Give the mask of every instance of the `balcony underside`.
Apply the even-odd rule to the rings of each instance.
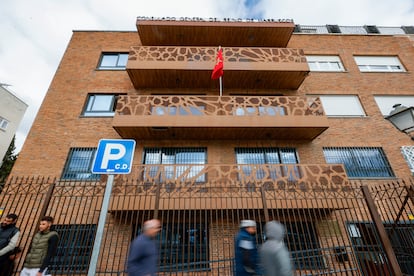
[[[208,88],[210,89],[219,88],[219,81],[211,79],[212,67],[207,70],[151,69],[127,69],[129,75],[136,89],[145,88]],[[222,79],[223,83],[223,91],[227,88],[262,89],[282,89],[297,90],[300,86],[308,74],[308,71],[235,71],[225,70],[224,75]]]
[[[245,139],[261,139],[284,140],[312,140],[318,136],[328,128],[327,126],[313,127],[280,127],[276,128],[252,127],[248,128],[232,127],[138,127],[114,126],[114,128],[122,138],[144,139],[208,139],[230,139],[234,140]]]
[[[286,47],[293,32],[295,26],[293,22],[229,22],[195,21],[140,20],[139,17],[136,23],[138,32],[142,45],[164,45],[187,46],[195,45],[214,46],[216,47],[220,45],[224,47],[230,46],[235,47]]]

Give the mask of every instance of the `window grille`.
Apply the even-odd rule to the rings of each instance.
[[[85,272],[88,270],[90,258],[92,253],[94,240],[96,229],[96,225],[92,224],[78,225],[71,224],[73,225],[53,225],[54,229],[58,232],[59,238],[58,247],[55,255],[52,259],[49,269],[52,272]]]
[[[98,180],[101,176],[98,174],[92,174],[91,171],[92,165],[96,150],[96,148],[71,148],[62,174],[62,179],[79,180]]]
[[[324,268],[324,263],[323,256],[316,229],[314,222],[288,221],[281,223],[285,226],[286,234],[284,241],[290,252],[294,266],[298,269],[320,269]],[[266,227],[264,222],[261,227],[257,229],[258,233],[258,237],[263,237],[263,239],[259,239],[258,243],[260,244],[267,238],[263,230]]]
[[[250,164],[247,166],[240,166],[243,175],[239,175],[239,179],[245,176],[251,176],[254,170],[256,173],[255,178],[259,180],[269,177],[272,179],[276,179],[279,177],[289,175],[289,179],[292,181],[300,177],[300,172],[298,167],[295,167],[293,171],[289,171],[288,167],[269,167],[268,173],[263,166],[263,168],[254,168],[253,164],[298,164],[298,159],[296,149],[292,148],[236,148],[235,151],[237,164]]]
[[[332,164],[344,164],[348,177],[353,178],[385,178],[394,177],[394,174],[382,148],[372,147],[327,147],[323,149],[325,157],[327,163]]]
[[[402,146],[401,149],[401,151],[406,161],[407,162],[412,173],[414,176],[414,146]]]
[[[164,172],[159,171],[161,167],[151,166],[145,173],[145,177],[154,178],[158,176],[161,182],[169,180],[191,181],[200,182],[205,182],[206,180],[204,174],[200,175],[200,173],[204,167],[203,165],[207,163],[207,148],[146,148],[144,151],[144,164],[175,165],[173,166],[163,166]],[[182,166],[175,166],[181,164],[187,164]]]
[[[162,224],[162,229],[157,237],[160,248],[160,266],[159,270],[162,272],[185,271],[194,271],[208,269],[209,267],[209,247],[208,228],[206,223],[191,223],[171,222]],[[185,213],[180,212],[178,217],[186,217]],[[142,234],[142,229],[138,228],[137,235]],[[133,229],[137,229],[138,225],[133,225]],[[201,218],[204,215],[199,214]]]

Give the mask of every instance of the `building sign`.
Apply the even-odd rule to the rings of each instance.
[[[245,19],[239,18],[218,18],[212,17],[208,18],[194,17],[154,17],[142,16],[138,16],[137,19],[142,21],[146,20],[153,21],[179,21],[206,22],[252,22],[261,23],[265,22],[284,23],[293,23],[293,19],[272,19],[274,18],[267,19],[263,19],[249,18]]]

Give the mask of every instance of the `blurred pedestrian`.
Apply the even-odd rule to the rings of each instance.
[[[256,222],[252,220],[242,220],[240,224],[240,229],[236,236],[235,241],[235,276],[246,276],[259,274],[259,261],[256,240]]]
[[[59,237],[57,232],[50,229],[53,223],[53,217],[49,216],[46,216],[40,219],[39,230],[34,236],[24,263],[20,276],[41,276],[50,275],[48,272],[48,267],[52,258],[56,251],[58,245]]]
[[[279,222],[275,221],[271,221],[266,223],[265,227],[265,231],[266,241],[262,245],[259,251],[261,262],[263,266],[264,274],[266,276],[292,276],[293,272],[290,254],[287,247],[284,242],[285,233],[285,229],[284,225]]]
[[[1,223],[0,228],[0,276],[7,276],[11,275],[14,267],[14,261],[10,258],[16,250],[18,240],[20,235],[20,231],[16,224],[18,217],[16,214],[11,213],[6,215]]]
[[[136,238],[132,242],[130,247],[127,265],[128,276],[153,276],[157,274],[158,268],[157,269],[159,256],[158,247],[155,238],[161,229],[161,225],[160,221],[156,219],[145,221],[142,229],[142,233]]]

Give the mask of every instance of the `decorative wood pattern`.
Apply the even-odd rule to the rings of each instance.
[[[266,137],[270,139],[287,139],[294,140],[303,139],[310,140],[315,138],[328,128],[329,124],[319,99],[312,101],[305,97],[293,97],[229,96],[130,96],[119,96],[115,115],[112,123],[115,130],[124,138],[149,139],[255,139],[259,137]]]
[[[324,111],[319,97],[310,102],[309,98],[303,96],[297,97],[282,96],[278,97],[244,96],[132,96],[130,95],[126,96],[122,95],[118,97],[116,112],[117,115],[135,115],[180,116],[325,116]],[[174,112],[179,109],[183,112]]]
[[[115,185],[114,194],[121,194],[126,192],[122,187],[124,183],[129,183],[128,179],[135,179],[137,185],[143,187],[147,187],[142,190],[137,190],[129,191],[136,194],[145,193],[149,191],[155,192],[160,186],[162,192],[171,193],[178,192],[182,195],[188,192],[198,192],[203,193],[211,189],[219,188],[221,192],[226,192],[235,190],[253,191],[263,186],[266,191],[283,190],[290,190],[299,192],[318,191],[337,191],[350,189],[350,185],[344,168],[342,164],[333,165],[329,164],[256,164],[252,165],[244,164],[212,165],[210,164],[200,165],[189,164],[187,165],[138,165],[134,166],[131,174],[127,175],[117,175],[114,181],[120,185]]]
[[[189,46],[185,47],[171,46],[133,46],[130,50],[129,57],[126,69],[136,89],[147,87],[160,87],[214,88],[217,82],[212,81],[210,77],[212,68],[214,67],[217,47],[203,47]],[[224,47],[223,51],[225,78],[225,87],[232,88],[291,89],[297,89],[309,73],[309,68],[303,50],[291,48],[272,48]]]

